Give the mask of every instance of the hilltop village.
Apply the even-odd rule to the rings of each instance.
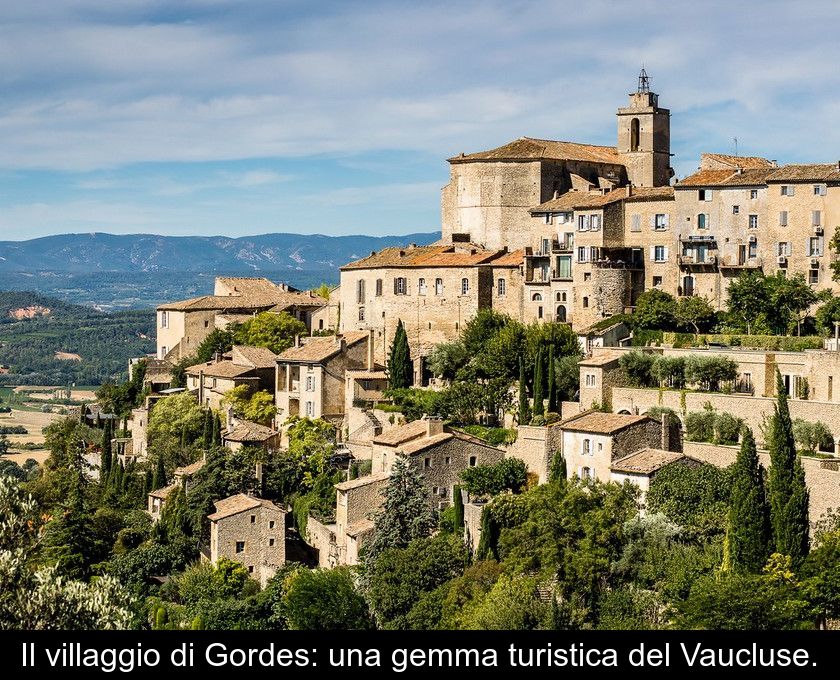
[[[150,627],[231,627],[216,610],[203,609],[181,571],[224,590],[237,572],[262,595],[241,586],[229,599],[278,596],[284,605],[268,609],[288,627],[366,627],[738,627],[718,610],[737,593],[754,592],[755,601],[742,604],[747,627],[826,626],[837,619],[837,597],[814,595],[838,568],[840,477],[840,299],[835,296],[840,275],[840,164],[785,165],[767,158],[704,152],[695,173],[677,180],[671,167],[670,117],[643,71],[625,106],[618,109],[615,147],[523,137],[495,149],[449,157],[450,177],[441,197],[441,240],[431,245],[388,248],[342,266],[339,287],[302,292],[264,278],[217,277],[213,294],[157,307],[157,354],[132,361],[128,384],[103,387],[96,407],[83,409],[75,419],[103,442],[88,448],[89,475],[116,504],[144,504],[146,529],[122,523],[109,574],[132,585]],[[343,613],[316,611],[320,587],[346,598]],[[776,619],[765,612],[769,600],[790,605]]]

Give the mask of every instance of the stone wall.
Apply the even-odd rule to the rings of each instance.
[[[464,538],[468,549],[474,553],[477,549],[479,545],[481,534],[481,519],[485,503],[469,502],[464,504]]]
[[[336,537],[336,524],[326,525],[320,522],[310,515],[307,520],[306,535],[306,542],[318,551],[318,566],[321,568],[332,568],[338,565],[338,547]]]
[[[264,587],[269,579],[285,564],[285,512],[279,508],[274,509],[263,506],[248,510],[211,522],[211,558],[214,563],[223,556],[244,565],[255,579]],[[236,542],[244,542],[244,549],[241,553],[236,551]],[[252,523],[251,516],[255,518]],[[268,544],[273,541],[273,545]]]
[[[544,427],[521,425],[517,427],[517,440],[506,449],[505,457],[518,459],[524,462],[529,473],[537,474],[540,485],[548,481],[553,456],[562,449],[562,431],[558,424],[554,424]]]
[[[806,457],[800,457],[805,473],[805,480],[809,490],[810,498],[809,516],[812,524],[824,516],[828,510],[840,508],[840,470],[836,461],[829,461]],[[692,442],[684,442],[684,453],[692,458],[720,467],[727,467],[734,464],[739,447]],[[766,451],[759,451],[760,462],[767,469],[770,465],[770,457]]]

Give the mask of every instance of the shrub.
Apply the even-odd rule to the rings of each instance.
[[[736,362],[726,357],[716,356],[702,356],[692,355],[685,361],[685,381],[699,385],[703,389],[714,392],[719,391],[722,382],[734,380],[737,376],[738,370]]]
[[[460,428],[465,432],[471,435],[482,439],[495,446],[510,444],[516,441],[518,430],[498,427],[490,427],[482,425],[468,425]]]
[[[673,357],[657,356],[651,369],[652,377],[661,384],[666,384],[671,387],[681,389],[685,384],[685,359],[682,357]]]
[[[523,461],[513,458],[507,458],[494,465],[481,465],[464,470],[461,475],[465,487],[472,496],[493,496],[507,490],[517,493],[523,490],[526,482],[526,467]]]
[[[726,412],[715,415],[715,443],[722,444],[736,444],[739,439],[740,431],[743,425],[742,419],[736,417]]]
[[[794,419],[793,424],[793,428],[794,438],[796,442],[807,455],[814,455],[818,451],[829,450],[833,450],[834,446],[834,440],[831,431],[825,423],[819,421],[815,422],[809,422],[802,419]]]
[[[625,372],[631,385],[639,387],[647,387],[653,384],[652,370],[656,357],[652,354],[639,351],[632,351],[622,355],[619,361],[619,365]]]
[[[688,440],[700,442],[713,442],[715,437],[715,427],[716,417],[713,409],[705,409],[704,411],[688,413],[685,417],[685,435]]]

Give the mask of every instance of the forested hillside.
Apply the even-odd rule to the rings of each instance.
[[[0,382],[8,384],[63,385],[70,383],[90,385],[125,377],[128,359],[154,352],[155,319],[153,310],[120,312],[109,314],[29,292],[0,292],[0,364],[9,369],[0,376]]]

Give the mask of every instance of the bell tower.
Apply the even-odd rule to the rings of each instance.
[[[674,172],[670,166],[670,113],[668,109],[660,108],[658,104],[658,95],[650,90],[650,79],[643,67],[638,78],[637,91],[629,94],[629,106],[617,110],[618,133],[617,138],[617,149],[623,158],[632,185],[643,187],[667,186]]]

